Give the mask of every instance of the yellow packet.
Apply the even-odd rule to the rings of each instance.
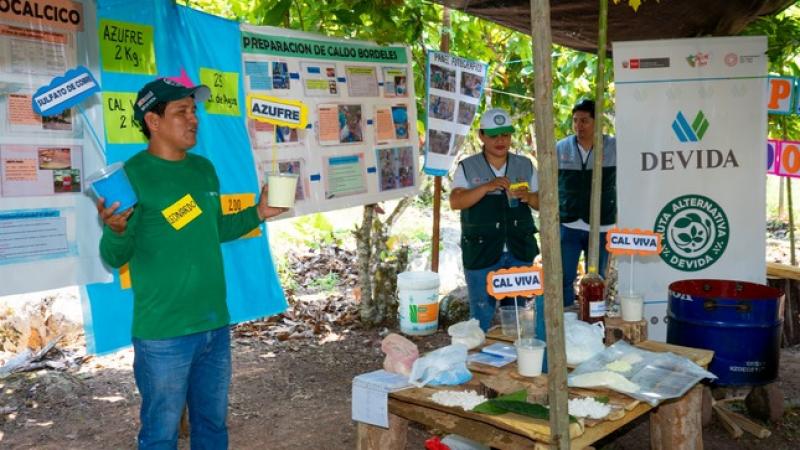
[[[514,183],[510,185],[510,190],[514,191],[518,190],[523,189],[523,188],[527,190],[529,186],[528,182],[523,181],[523,182]]]

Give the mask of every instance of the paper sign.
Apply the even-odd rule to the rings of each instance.
[[[794,96],[795,86],[795,79],[791,77],[768,77],[768,84],[769,88],[768,95],[768,101],[767,108],[769,114],[790,114],[792,111],[792,100]]]
[[[518,267],[489,272],[487,275],[487,293],[491,296],[498,300],[507,297],[524,296],[528,297],[543,294],[543,271],[541,266],[531,266],[529,267]]]
[[[243,194],[224,194],[220,196],[223,216],[225,215],[237,213],[255,204],[255,194],[251,193],[245,193]],[[257,227],[246,234],[240,237],[240,239],[256,237],[261,236],[261,232],[260,227]]]
[[[54,28],[72,31],[83,31],[83,4],[69,0],[9,0],[0,2],[0,19],[6,19],[31,25],[35,28]]]
[[[775,173],[780,176],[793,177],[800,177],[800,141],[777,141],[777,157]]]
[[[239,101],[239,72],[224,72],[200,67],[200,79],[201,83],[209,87],[211,91],[211,95],[205,103],[205,111],[210,114],[216,114],[236,116],[240,116]]]
[[[96,92],[100,91],[99,85],[87,68],[78,65],[76,68],[68,70],[64,75],[54,78],[49,84],[38,89],[33,96],[32,106],[35,112],[43,116],[50,116],[59,114],[68,108],[74,106]]]
[[[767,174],[777,174],[778,165],[777,163],[780,147],[779,141],[772,139],[768,139],[767,144]]]
[[[248,112],[248,117],[259,121],[292,128],[305,128],[307,121],[307,109],[306,105],[299,101],[279,99],[274,97],[255,95],[250,94],[247,98]]]
[[[163,215],[175,230],[180,230],[200,215],[202,211],[199,206],[190,194],[187,194],[168,207],[161,211]]]
[[[32,109],[32,98],[30,95],[18,94],[9,94],[7,98],[8,112],[8,122],[12,125],[22,125],[37,126],[41,127],[42,123],[41,117],[35,114]]]
[[[140,74],[156,74],[156,61],[153,40],[153,27],[149,26],[105,19],[100,19],[98,30],[102,67],[104,71]]]
[[[124,290],[126,289],[130,289],[132,286],[129,263],[127,263],[120,267],[119,272],[120,288]]]
[[[109,144],[122,144],[145,143],[146,139],[137,124],[133,123],[133,107],[136,97],[136,93],[122,92],[103,92],[103,108],[104,122],[106,129],[106,137]]]
[[[607,232],[606,239],[606,248],[608,252],[617,255],[625,254],[654,255],[661,253],[662,249],[661,234],[650,231],[637,229],[625,229],[613,228]]]

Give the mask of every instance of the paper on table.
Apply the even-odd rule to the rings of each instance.
[[[411,387],[406,376],[389,372],[384,370],[379,370],[354,377],[352,385],[352,420],[388,428],[388,393]]]

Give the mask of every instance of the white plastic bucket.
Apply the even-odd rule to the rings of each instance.
[[[438,291],[440,283],[438,274],[430,271],[422,271],[420,272],[403,272],[397,275],[397,284],[399,305],[398,310],[400,321],[400,332],[409,335],[429,335],[435,333],[438,328],[438,314],[439,310],[438,297]]]
[[[296,191],[298,180],[298,174],[288,173],[267,173],[268,195],[268,205],[274,207],[279,207],[292,208],[295,203]]]

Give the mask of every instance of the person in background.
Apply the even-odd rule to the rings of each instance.
[[[229,443],[226,420],[231,369],[230,331],[221,243],[235,239],[259,226],[262,221],[286,210],[267,206],[267,188],[263,188],[257,204],[236,214],[222,215],[220,185],[215,169],[208,159],[188,152],[196,144],[198,125],[195,101],[206,101],[210,92],[207,86],[188,87],[164,78],[149,82],[139,91],[134,107],[134,116],[148,141],[148,147],[126,161],[124,168],[138,199],[136,206],[117,214],[118,201],[106,206],[104,198],[98,199],[97,208],[104,227],[100,245],[101,258],[114,269],[129,263],[134,298],[132,331],[134,354],[134,377],[141,396],[139,449],[176,448],[179,423],[184,407],[188,403],[192,448],[225,449]]]
[[[508,112],[498,107],[485,111],[480,121],[479,138],[483,144],[483,152],[464,159],[458,164],[453,178],[450,205],[452,209],[461,211],[461,247],[470,304],[470,316],[479,320],[482,329],[487,332],[492,322],[496,308],[496,300],[487,294],[486,281],[488,272],[500,269],[531,265],[539,250],[535,236],[536,228],[533,220],[532,209],[538,210],[539,205],[537,173],[530,159],[509,152],[514,129]],[[515,299],[506,298],[501,301],[501,305],[515,305]],[[513,190],[512,185],[521,185]]]
[[[575,294],[574,285],[577,274],[577,265],[582,252],[588,269],[589,222],[592,179],[594,160],[593,149],[595,114],[595,102],[591,100],[583,100],[574,106],[572,113],[572,128],[575,133],[559,141],[556,146],[559,170],[558,176],[560,226],[563,279],[564,306],[573,306]],[[608,254],[605,248],[606,232],[613,227],[616,220],[616,142],[614,137],[603,135],[603,165],[601,202],[598,274],[604,277],[608,259]]]

